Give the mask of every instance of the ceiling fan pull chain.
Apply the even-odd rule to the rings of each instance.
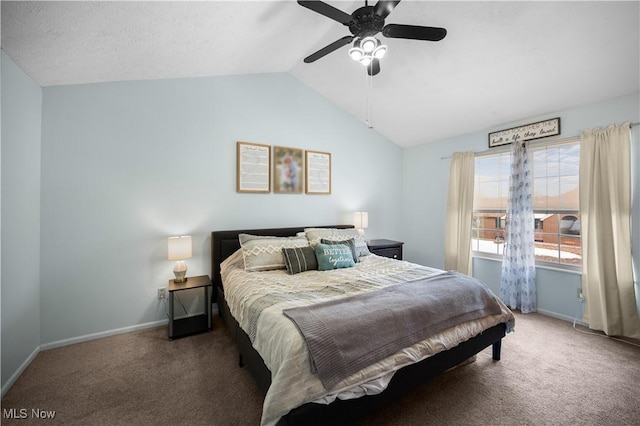
[[[366,86],[366,115],[365,122],[368,128],[373,129],[372,113],[373,115],[373,98],[372,100],[373,95],[372,90],[373,92],[373,75],[365,74],[367,88]]]

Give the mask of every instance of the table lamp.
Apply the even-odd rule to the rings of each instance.
[[[362,236],[365,233],[362,231],[368,227],[368,212],[354,212],[354,226],[359,232]]]
[[[191,236],[177,236],[168,238],[168,259],[177,261],[173,270],[176,278],[173,282],[180,283],[184,282],[188,279],[186,277],[187,267],[183,259],[192,258],[192,243]]]

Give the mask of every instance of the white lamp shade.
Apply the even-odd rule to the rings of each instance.
[[[168,237],[168,260],[181,260],[193,257],[192,256],[192,243],[191,236],[179,236],[175,237]]]
[[[366,229],[368,226],[368,212],[354,212],[354,227],[357,229]]]

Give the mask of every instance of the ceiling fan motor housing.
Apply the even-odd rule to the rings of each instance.
[[[385,19],[375,14],[373,6],[365,6],[356,10],[352,13],[353,21],[344,25],[348,25],[351,32],[354,36],[364,38],[364,37],[373,36],[384,29]]]

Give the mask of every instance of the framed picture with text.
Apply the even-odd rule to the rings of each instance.
[[[271,145],[266,145],[237,141],[237,161],[236,168],[237,172],[236,181],[236,188],[237,192],[252,193],[270,193],[271,189]]]
[[[305,153],[305,172],[306,177],[305,182],[305,192],[308,194],[331,194],[331,154],[326,152],[311,151],[307,150]]]

